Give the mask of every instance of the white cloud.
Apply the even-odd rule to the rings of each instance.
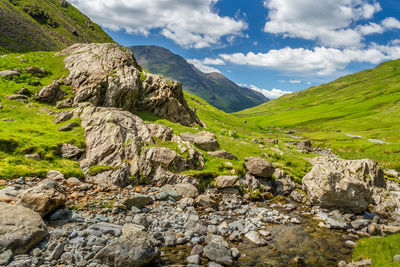
[[[301,48],[292,48],[288,47],[278,50],[271,50],[266,53],[260,53],[256,54],[252,52],[245,54],[241,53],[229,54],[223,54],[219,55],[226,61],[234,64],[241,65],[257,66],[286,71],[302,73],[312,76],[315,74],[323,76],[331,74],[339,70],[343,69],[352,62],[364,62],[374,64],[387,60],[397,59],[400,58],[400,46],[393,45],[385,46],[373,44],[364,49],[345,49],[341,50],[335,48],[317,47],[312,50]]]
[[[196,59],[187,59],[186,61],[190,64],[194,65],[196,68],[205,73],[209,73],[216,72],[220,73],[221,72],[217,69],[213,67],[205,65],[204,61]]]
[[[382,25],[387,28],[390,29],[400,29],[400,21],[395,18],[391,17],[389,17],[387,18],[382,21]]]
[[[203,63],[207,65],[225,65],[225,63],[222,59],[218,59],[204,58],[206,59],[202,60]]]
[[[384,28],[380,25],[375,23],[370,23],[366,25],[362,25],[358,26],[358,31],[364,35],[368,35],[378,33],[382,33],[384,32]]]
[[[188,48],[202,48],[220,44],[222,39],[232,41],[235,37],[244,35],[243,32],[247,28],[247,24],[240,19],[220,16],[214,8],[214,5],[220,0],[192,0],[188,1],[176,0],[126,0],[122,1],[118,0],[71,0],[69,1],[96,22],[106,28],[113,30],[124,30],[128,33],[149,35],[151,30],[159,31],[164,36],[172,40],[180,46]]]
[[[302,82],[299,80],[290,80],[289,83],[294,84],[299,84]]]
[[[371,19],[375,13],[381,10],[381,6],[374,0],[321,0],[317,1],[313,0],[264,0],[264,6],[269,10],[268,19],[263,30],[269,33],[280,34],[286,37],[299,38],[319,41],[322,45],[332,47],[360,47],[363,40],[363,33],[351,27],[354,22],[364,19]]]
[[[262,89],[254,85],[250,85],[249,88],[253,90],[261,93],[265,96],[270,99],[274,99],[278,98],[283,95],[292,93],[292,92],[274,88],[270,90],[264,89]]]

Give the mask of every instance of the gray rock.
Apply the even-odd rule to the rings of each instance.
[[[189,183],[178,183],[180,184],[176,184],[173,186],[176,192],[178,192],[184,198],[195,198],[197,197],[199,193],[197,188],[193,185]]]
[[[236,176],[217,176],[219,177],[215,178],[214,185],[215,187],[220,189],[234,187],[239,185],[238,180],[239,182],[239,178]]]
[[[59,171],[55,170],[50,170],[46,175],[46,179],[49,179],[55,181],[61,182],[65,180],[65,176]]]
[[[199,255],[197,254],[193,255],[192,255],[186,258],[186,260],[189,264],[193,264],[200,265],[201,263],[201,259]]]
[[[10,70],[3,70],[5,71],[0,71],[0,77],[3,77],[7,79],[11,79],[15,76],[20,76],[21,74],[21,72],[20,71]]]
[[[395,262],[400,262],[400,255],[398,254],[397,254],[393,257],[392,261]]]
[[[164,185],[161,189],[165,192],[171,197],[175,200],[177,201],[181,199],[182,199],[182,194],[178,192],[174,186],[172,185]]]
[[[264,159],[257,157],[251,157],[245,159],[246,163],[246,167],[248,170],[250,174],[254,175],[259,177],[268,178],[272,176],[274,172],[274,168],[271,163]]]
[[[83,150],[71,144],[65,143],[64,143],[61,148],[61,154],[63,158],[78,160],[81,155],[83,152]]]
[[[350,248],[354,248],[356,245],[356,243],[350,240],[346,240],[348,241],[345,241],[345,246]]]
[[[25,95],[17,94],[13,94],[15,95],[10,95],[4,96],[7,98],[11,100],[14,100],[19,101],[24,103],[28,103],[28,99]]]
[[[80,126],[79,123],[75,122],[71,122],[73,123],[69,123],[59,128],[58,131],[70,131],[74,129],[75,128]]]
[[[54,104],[65,96],[65,93],[61,88],[62,83],[58,80],[54,80],[50,85],[44,87],[35,95],[35,99],[40,102],[42,102],[50,104]]]
[[[150,196],[142,194],[135,193],[132,197],[126,198],[128,199],[123,200],[123,204],[128,208],[130,208],[133,206],[134,206],[140,209],[144,208],[145,206],[150,204],[153,203],[153,199]]]
[[[30,90],[26,88],[20,88],[22,89],[18,89],[16,92],[16,93],[21,95],[30,96],[31,94]]]
[[[230,160],[237,160],[237,157],[233,154],[229,152],[228,152],[225,150],[217,150],[219,151],[211,152],[206,153],[211,156],[216,157],[222,158]]]
[[[11,250],[7,250],[1,253],[0,254],[0,266],[4,266],[8,265],[8,264],[11,260],[13,256],[13,254]]]
[[[203,195],[199,195],[195,200],[195,203],[197,207],[210,207],[216,209],[218,206],[218,204],[212,199],[210,195],[209,195],[201,194]]]
[[[198,244],[194,246],[191,251],[190,255],[201,255],[203,252],[203,246]]]
[[[166,200],[168,197],[169,196],[167,192],[159,192],[161,193],[157,193],[155,196],[156,199],[159,200]]]
[[[37,74],[42,74],[46,72],[44,68],[40,68],[32,66],[25,68],[25,71],[30,74],[36,75]]]
[[[259,246],[263,246],[267,244],[267,241],[261,237],[261,235],[256,231],[249,231],[249,232],[245,234],[245,236],[248,240],[254,244]]]
[[[195,134],[186,132],[187,133],[182,133],[181,132],[180,137],[183,141],[194,142],[194,141],[196,137],[196,135]]]
[[[20,199],[17,204],[31,209],[37,212],[42,216],[43,216],[58,208],[66,202],[66,195],[63,187],[56,182],[49,179],[45,179],[33,187],[28,189],[21,194]]]
[[[324,157],[319,157],[312,160],[314,165],[311,171],[304,177],[302,181],[309,200],[315,205],[319,205],[324,208],[338,209],[344,212],[361,213],[368,209],[368,204],[373,203],[371,187],[376,186],[382,186],[386,183],[383,178],[383,171],[376,162],[369,160],[344,160],[336,158]]]
[[[58,260],[64,251],[64,245],[63,243],[59,243],[54,249],[50,255],[47,259],[48,261],[57,260]]]
[[[357,230],[361,229],[368,226],[369,225],[369,221],[365,219],[361,219],[353,221],[352,220],[351,225],[352,227]]]
[[[297,146],[297,149],[302,152],[312,152],[313,150],[313,148],[310,140],[302,140],[304,141],[300,141]]]
[[[201,131],[203,132],[197,133],[195,138],[194,140],[194,144],[198,147],[203,150],[209,151],[213,151],[219,148],[219,144],[215,135],[211,133],[206,131]]]
[[[212,243],[204,247],[204,255],[210,260],[224,265],[228,265],[232,264],[233,260],[231,251],[227,248],[223,246],[216,243]]]
[[[41,241],[47,234],[47,229],[46,225],[39,214],[31,210],[21,206],[14,206],[0,201],[0,251],[9,249],[18,254],[27,252],[29,250]]]

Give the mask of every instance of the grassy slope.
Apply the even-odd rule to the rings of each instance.
[[[397,254],[400,254],[400,234],[395,234],[390,236],[384,237],[379,237],[363,238],[358,241],[355,249],[353,253],[353,260],[357,261],[363,259],[371,259],[373,264],[372,267],[391,267],[400,266],[400,262],[392,262],[393,257]]]
[[[61,132],[56,129],[63,125],[72,121],[59,125],[54,124],[54,116],[48,115],[47,112],[39,112],[45,108],[55,110],[52,106],[44,105],[30,100],[31,103],[27,104],[5,98],[6,95],[14,94],[16,90],[25,87],[34,93],[44,86],[50,84],[53,79],[67,75],[68,71],[64,67],[63,58],[54,56],[53,52],[33,52],[25,54],[12,54],[1,56],[0,65],[0,71],[5,69],[18,68],[22,69],[29,66],[43,67],[51,73],[42,77],[35,77],[25,72],[18,78],[11,80],[0,78],[0,99],[4,108],[0,110],[0,178],[13,178],[21,176],[38,176],[43,177],[49,170],[54,169],[60,170],[68,176],[82,176],[82,173],[77,162],[72,161],[60,158],[59,147],[62,143],[68,142],[84,148],[83,129],[77,128],[70,132]],[[24,154],[39,153],[44,160],[40,161],[25,158]],[[15,121],[3,121],[3,119],[11,119]],[[39,85],[31,85],[36,83],[39,82]],[[26,59],[28,62],[21,62]]]
[[[0,53],[6,53],[10,51],[18,52],[39,51],[52,51],[59,50],[74,43],[81,42],[114,42],[97,24],[90,21],[90,19],[70,4],[66,7],[62,7],[59,0],[16,0],[8,1],[4,0],[0,2]]]
[[[243,164],[246,157],[255,156],[263,157],[285,170],[293,176],[295,180],[299,182],[304,175],[310,170],[311,164],[305,159],[311,155],[301,154],[298,153],[295,146],[285,145],[282,141],[278,145],[279,149],[284,152],[284,156],[280,155],[271,149],[277,147],[267,142],[265,148],[260,147],[251,141],[255,138],[259,139],[266,138],[264,139],[272,138],[284,141],[294,141],[289,137],[279,132],[268,133],[269,131],[261,129],[256,125],[251,123],[243,123],[243,120],[219,110],[200,98],[189,93],[185,93],[185,97],[190,107],[195,107],[200,118],[207,126],[207,130],[213,132],[217,137],[222,149],[224,149],[236,155],[239,159],[231,161],[237,174],[242,174],[244,170]],[[208,156],[205,151],[203,151],[206,162],[204,171],[200,172],[196,171],[191,171],[187,174],[213,173],[213,176],[220,175],[230,175],[230,168],[225,165],[226,160]],[[190,128],[175,124],[163,119],[157,118],[150,114],[143,112],[140,116],[145,120],[162,124],[173,128],[175,134],[179,134],[183,132],[189,132],[196,133],[203,130],[199,127]],[[233,131],[237,133],[238,137],[234,138],[229,137],[229,131]]]
[[[399,155],[400,149],[400,88],[400,60],[383,63],[375,68],[341,78],[333,82],[282,97],[278,99],[253,108],[238,112],[237,115],[263,127],[272,126],[295,128],[301,131],[301,135],[310,137],[319,145],[330,145],[334,151],[343,157],[351,159],[368,157],[379,161],[383,167],[400,169]],[[386,145],[370,143],[367,139],[349,138],[345,133],[360,135],[366,138],[380,139],[390,143]]]

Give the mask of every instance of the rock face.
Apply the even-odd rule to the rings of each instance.
[[[313,160],[313,168],[303,179],[303,185],[309,199],[314,204],[319,205],[324,208],[338,209],[346,212],[361,213],[368,209],[368,205],[373,203],[371,188],[375,186],[384,186],[385,184],[382,170],[377,163],[371,160],[345,160],[336,158],[324,157],[320,157]]]
[[[208,151],[213,151],[219,148],[219,144],[215,135],[211,133],[206,131],[201,131],[203,132],[198,133],[195,138],[194,140],[194,144],[201,149]]]
[[[267,178],[271,177],[274,172],[274,168],[271,163],[266,160],[263,159],[258,157],[251,157],[245,159],[246,163],[246,167],[250,173],[251,174],[260,177]]]
[[[65,203],[66,197],[64,190],[61,185],[54,181],[53,180],[45,179],[37,185],[23,192],[17,204],[33,210],[37,212],[42,216],[43,216],[54,210]]]
[[[61,82],[57,80],[52,82],[53,83],[49,85],[44,87],[35,95],[35,99],[38,101],[50,104],[55,104],[55,103],[63,98],[65,94],[63,90],[61,88]]]
[[[39,214],[27,208],[20,206],[14,206],[0,201],[0,251],[10,249],[15,253],[25,253],[42,240],[47,234],[47,227]]]
[[[161,186],[168,183],[172,184],[185,182],[185,176],[181,176],[171,171],[182,171],[194,167],[195,163],[202,160],[201,155],[197,153],[190,153],[188,161],[171,149],[160,147],[143,148],[146,143],[154,143],[154,137],[166,141],[171,141],[172,137],[172,129],[164,126],[156,126],[153,124],[147,124],[137,116],[127,111],[115,108],[109,108],[88,106],[81,112],[82,126],[85,130],[86,146],[86,154],[84,159],[80,163],[82,170],[88,175],[87,178],[90,181],[124,187],[130,183],[130,177],[137,177],[140,183],[142,178],[156,185]],[[101,172],[90,172],[97,166],[109,166],[109,168]]]
[[[195,124],[202,124],[196,115],[188,106],[183,96],[182,87],[179,83],[169,81],[156,75],[144,73],[137,63],[130,50],[116,44],[91,44],[75,44],[60,53],[67,56],[65,59],[66,67],[71,71],[67,81],[72,87],[75,93],[74,103],[89,102],[97,106],[122,108],[131,112],[144,111],[148,111],[172,121],[188,126]]]

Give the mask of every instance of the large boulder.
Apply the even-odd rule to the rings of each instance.
[[[65,191],[61,185],[54,181],[49,179],[45,179],[35,186],[26,190],[21,194],[20,199],[16,204],[20,205],[33,210],[37,212],[42,216],[44,216],[62,205],[66,202],[66,196]]]
[[[195,138],[194,140],[194,144],[201,149],[208,151],[213,151],[219,148],[219,144],[215,135],[211,133],[206,131],[201,131],[203,132],[198,133]]]
[[[246,163],[245,164],[250,174],[254,175],[259,177],[268,178],[272,176],[274,172],[274,168],[272,164],[268,161],[259,157],[251,157],[245,159]]]
[[[130,227],[124,226],[123,231],[123,235],[117,240],[112,242],[103,248],[95,255],[95,259],[109,266],[126,266],[130,267],[149,266],[158,256],[158,254],[150,242],[146,232],[141,231],[140,227],[133,227],[133,225],[128,225]]]
[[[62,82],[58,80],[54,80],[50,85],[44,87],[35,95],[35,99],[38,101],[50,104],[54,104],[58,101],[64,98],[65,94],[61,87],[62,83]]]
[[[130,50],[114,43],[98,44],[93,43],[91,44],[75,44],[59,53],[66,56],[65,62],[70,74],[67,81],[71,86],[75,93],[74,103],[89,102],[97,106],[122,108],[131,112],[148,111],[172,121],[188,126],[195,124],[203,125],[194,112],[188,106],[184,98],[181,84],[167,80],[156,75],[145,73],[137,63]]]
[[[47,227],[40,215],[30,209],[20,206],[14,206],[0,201],[0,251],[11,249],[13,252],[18,254],[27,252],[45,238],[47,234]]]
[[[312,160],[313,166],[312,170],[303,178],[303,186],[307,194],[309,201],[315,205],[319,205],[324,208],[337,209],[347,212],[357,213],[361,213],[368,209],[369,204],[373,203],[371,188],[375,186],[385,186],[383,172],[377,163],[371,160],[345,160],[333,157],[319,157]]]

